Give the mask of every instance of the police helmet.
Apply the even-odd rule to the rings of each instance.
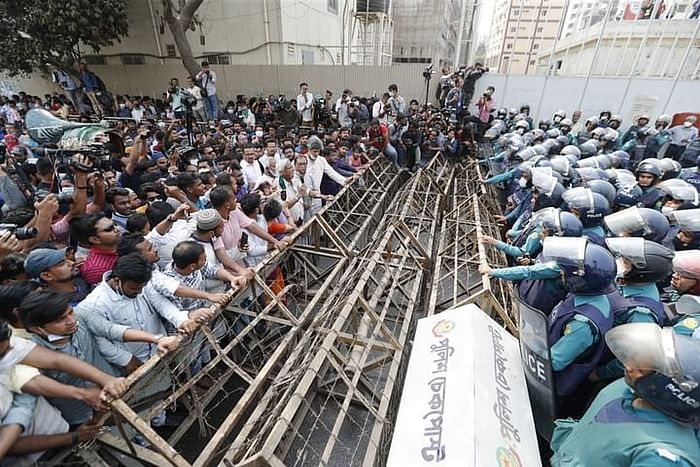
[[[515,128],[521,128],[525,130],[527,130],[529,129],[529,125],[527,121],[523,118],[520,118],[515,124]]]
[[[589,140],[579,145],[579,150],[580,148],[582,158],[589,157],[597,154],[598,150],[598,146],[594,142]]]
[[[506,108],[500,108],[497,113],[497,117],[501,119],[505,119],[507,116],[508,111],[507,110]]]
[[[607,238],[606,243],[609,250],[617,257],[624,258],[631,265],[631,269],[624,271],[622,277],[627,281],[653,283],[666,280],[671,275],[674,252],[668,248],[657,243],[637,237],[632,238]]]
[[[609,169],[605,171],[610,175],[609,181],[611,181],[618,189],[623,187],[637,183],[635,174],[628,170],[624,169]]]
[[[598,193],[602,195],[607,199],[610,206],[613,206],[616,196],[616,189],[612,184],[607,181],[599,179],[593,179],[595,180],[590,180],[585,183],[585,186],[591,189],[594,193]]]
[[[620,187],[617,191],[614,202],[614,206],[617,207],[627,208],[639,205],[643,193],[640,187],[635,183]]]
[[[609,155],[611,160],[612,166],[616,168],[621,168],[625,169],[628,167],[630,158],[629,154],[625,151],[621,150],[616,150]]]
[[[603,136],[603,140],[607,142],[612,143],[616,142],[619,137],[619,132],[616,130],[612,128],[608,127],[605,131],[605,133]]]
[[[583,237],[574,238],[570,237],[548,237],[544,239],[542,255],[547,259],[556,261],[564,275],[564,288],[571,293],[582,295],[596,295],[613,285],[616,274],[616,266],[614,258],[609,251]]]
[[[568,137],[562,134],[562,135],[557,136],[555,140],[557,143],[559,148],[562,148],[569,144],[569,140]]]
[[[582,153],[580,149],[576,146],[574,145],[568,145],[564,147],[563,147],[561,151],[560,152],[561,155],[572,155],[576,157],[576,160],[580,158]]]
[[[574,170],[578,173],[580,179],[584,182],[595,180],[609,180],[609,175],[605,170],[597,168],[591,167],[579,167]]]
[[[515,108],[510,108],[508,111],[508,116],[512,118],[516,116],[519,113],[517,109]]]
[[[558,117],[559,120],[562,120],[566,118],[566,112],[563,110],[559,110],[555,112],[553,116],[553,119],[556,123]]]
[[[585,121],[585,123],[586,125],[590,123],[591,124],[595,127],[597,127],[599,123],[599,121],[598,117],[594,116],[590,117]]]
[[[657,159],[643,159],[639,164],[636,169],[635,173],[637,176],[641,173],[644,173],[652,175],[658,179],[661,175],[661,171],[657,161]]]
[[[674,332],[672,327],[661,328],[654,323],[630,323],[615,327],[606,333],[605,339],[609,348],[625,367],[644,371],[638,374],[643,375],[630,382],[636,396],[647,402],[656,409],[679,423],[695,427],[700,426],[700,340]]]
[[[599,225],[603,222],[603,218],[609,213],[610,209],[609,204],[606,198],[598,193],[594,192],[588,188],[582,187],[577,187],[567,190],[562,196],[563,201],[562,208],[572,211],[578,211],[581,222],[584,227],[590,227]]]
[[[536,211],[532,216],[530,221],[530,225],[541,225],[547,232],[549,236],[568,237],[582,237],[583,227],[579,219],[571,213],[555,207],[547,207]]]
[[[526,147],[516,153],[516,157],[523,161],[527,161],[533,157],[537,155],[537,154],[532,147]]]
[[[520,113],[525,113],[530,111],[530,107],[529,104],[524,104],[520,106]]]
[[[622,123],[622,119],[620,115],[612,115],[609,120],[609,122],[611,122],[615,121],[621,124]]]
[[[541,155],[544,156],[548,154],[548,150],[541,144],[536,144],[532,146],[532,148],[535,152],[537,155]]]
[[[597,127],[590,132],[592,138],[598,139],[598,140],[602,138],[606,133],[606,128],[598,127]]]
[[[552,122],[546,119],[544,119],[539,121],[538,126],[539,129],[546,131],[550,129],[552,124],[550,123]]]
[[[646,125],[644,124],[640,124],[641,119],[642,120],[646,120],[648,124],[649,120],[650,122],[650,117],[646,114],[642,114],[644,115],[638,116],[635,120],[635,121],[637,124],[638,125]]]
[[[565,118],[561,121],[560,126],[560,127],[565,126],[570,128],[573,127],[574,124],[572,120],[567,118]]]
[[[657,185],[658,190],[662,192],[666,198],[666,200],[672,200],[678,202],[679,204],[673,207],[678,210],[700,208],[700,198],[698,192],[693,185],[680,179],[671,179],[662,182]]]
[[[660,169],[661,173],[661,180],[667,180],[675,178],[679,176],[682,170],[681,164],[677,161],[670,158],[665,158],[658,160],[657,164]]]
[[[674,245],[677,250],[695,249],[700,248],[700,209],[689,209],[685,210],[676,210],[668,213],[669,222],[678,227],[679,230],[689,235],[693,240],[689,243],[682,243],[674,238]],[[700,279],[700,256],[695,266],[699,274],[697,278]],[[698,281],[698,286],[700,289],[700,281]]]
[[[606,227],[611,234],[618,237],[640,237],[654,242],[661,243],[669,232],[669,223],[665,216],[659,212],[653,209],[634,206],[609,215],[605,216],[604,221]]]

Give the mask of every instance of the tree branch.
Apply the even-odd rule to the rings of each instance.
[[[203,2],[203,0],[188,0],[182,10],[180,17],[180,22],[182,26],[185,30],[189,27],[195,12],[196,12]]]

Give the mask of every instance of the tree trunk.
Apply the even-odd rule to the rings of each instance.
[[[163,0],[164,16],[166,22],[173,36],[176,45],[180,54],[183,65],[193,78],[200,71],[200,67],[194,58],[191,47],[186,35],[186,31],[189,27],[193,16],[196,11],[203,2],[203,0],[188,0],[182,9],[179,17],[175,17],[171,0]]]

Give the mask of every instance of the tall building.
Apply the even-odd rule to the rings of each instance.
[[[607,13],[615,9],[619,0],[569,0],[569,2],[565,16],[561,36],[561,38],[565,38],[577,32],[581,31],[602,21]]]
[[[624,77],[667,78],[696,79],[700,73],[700,39],[697,35],[697,20],[684,19],[690,14],[691,0],[678,0],[667,7],[665,3],[658,3],[653,13],[654,19],[640,19],[642,2],[620,2],[614,17],[560,39],[553,47],[541,51],[538,61],[539,72],[563,75]]]
[[[560,31],[560,23],[564,16],[564,0],[497,0],[491,26],[491,31],[487,48],[485,65],[499,73],[522,74],[535,74],[537,70],[537,62],[540,51],[550,49]]]
[[[473,43],[477,0],[391,0],[394,24],[393,63],[432,63],[437,66],[454,65],[460,36],[460,28],[462,28],[460,54],[457,60],[461,65],[471,60],[470,55],[475,47]]]
[[[204,0],[195,15],[187,35],[194,57],[207,57],[211,63],[219,65],[235,64],[280,65],[324,64],[329,65],[350,63],[350,30],[348,26],[351,12],[355,9],[355,0],[307,0],[303,2],[292,0]],[[87,55],[87,61],[96,64],[113,64],[136,65],[146,63],[178,63],[179,53],[164,18],[162,3],[157,0],[128,0],[127,5],[129,25],[129,35],[113,46],[103,48],[98,55]],[[173,1],[176,6],[183,2]]]

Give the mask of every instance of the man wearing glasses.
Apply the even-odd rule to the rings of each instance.
[[[82,268],[82,273],[83,277],[89,285],[93,286],[101,282],[104,274],[112,269],[117,260],[117,246],[120,238],[120,234],[119,230],[113,221],[101,214],[93,214],[76,218],[72,226],[72,230],[82,236],[80,240],[86,244],[90,245],[90,251]]]

